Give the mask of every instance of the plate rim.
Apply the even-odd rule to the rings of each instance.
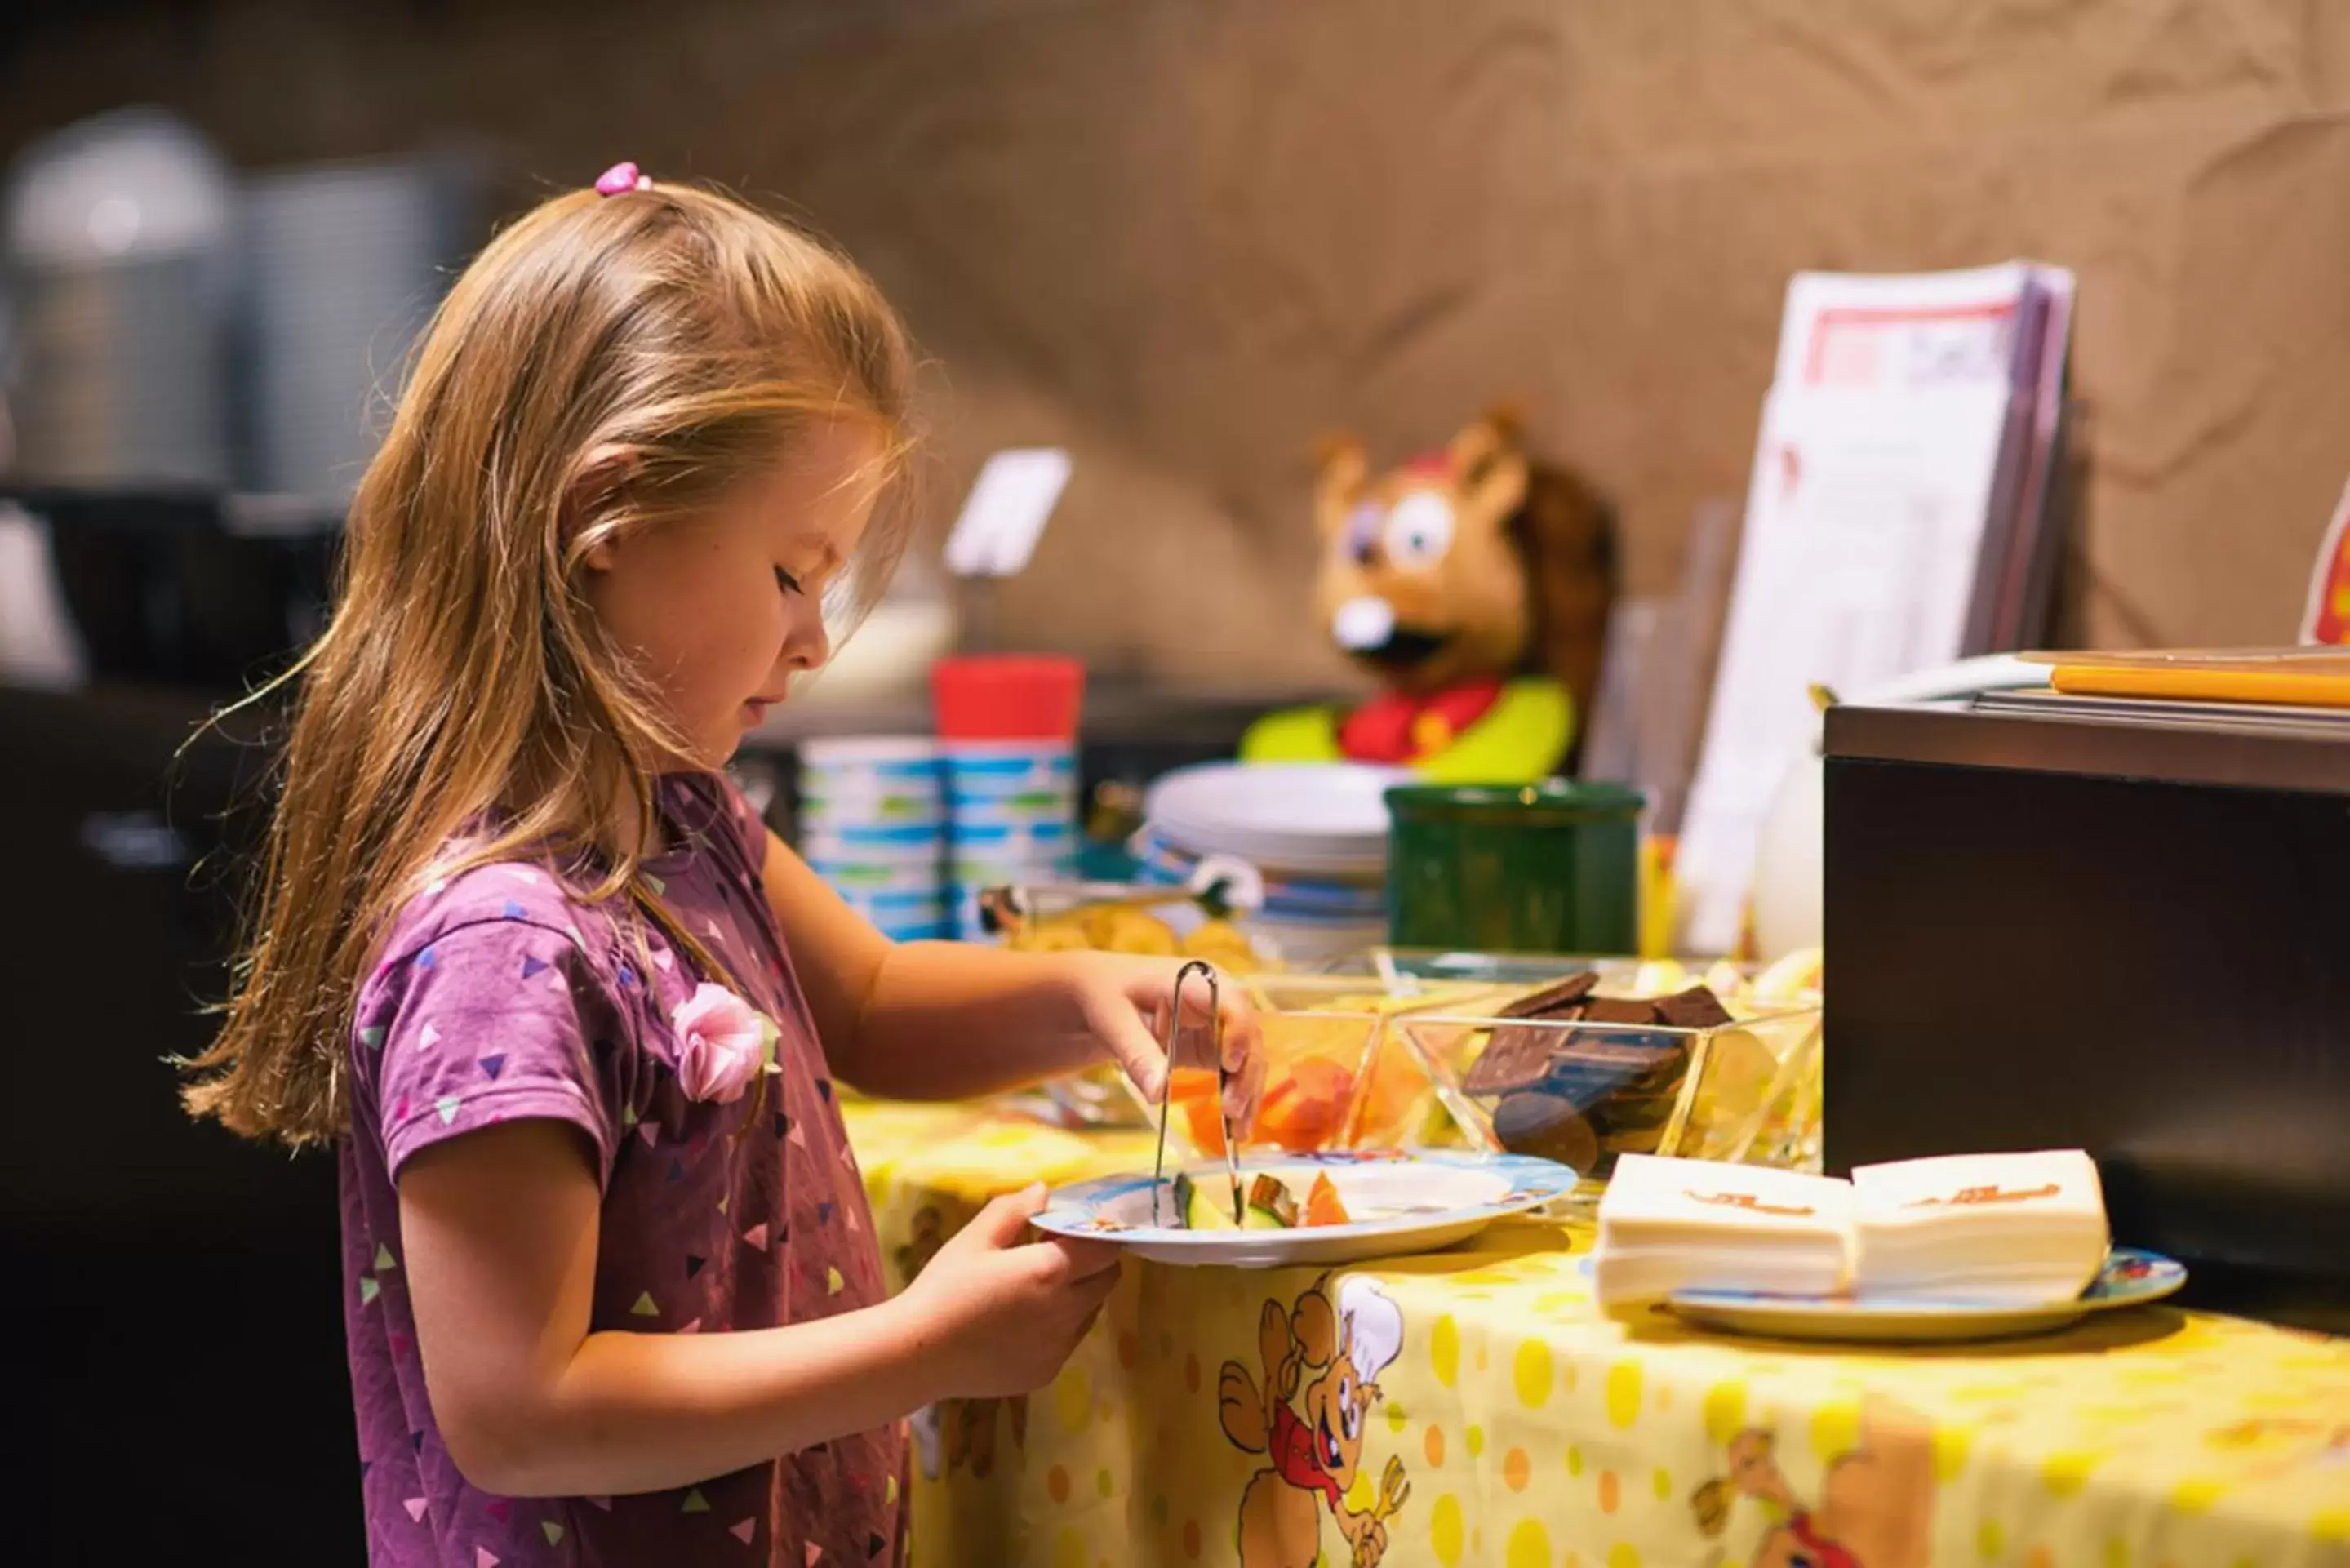
[[[2128,1293],[2093,1296],[2085,1294],[2062,1301],[2026,1305],[1946,1297],[1887,1297],[1867,1298],[1777,1295],[1699,1288],[1674,1292],[1663,1301],[1679,1314],[1685,1308],[1710,1314],[1738,1313],[1781,1322],[1890,1323],[1953,1319],[1987,1324],[2054,1314],[2075,1318],[2097,1312],[2153,1303],[2174,1294],[2186,1285],[2189,1271],[2178,1260],[2148,1249],[2111,1246],[2098,1277],[2117,1260],[2139,1260],[2159,1265],[2168,1272]]]
[[[1030,1222],[1039,1231],[1074,1240],[1095,1240],[1123,1245],[1210,1251],[1240,1247],[1243,1236],[1251,1247],[1263,1247],[1270,1238],[1286,1236],[1327,1241],[1383,1238],[1469,1221],[1489,1221],[1534,1210],[1572,1193],[1580,1179],[1572,1168],[1533,1156],[1455,1150],[1340,1151],[1244,1156],[1240,1162],[1242,1174],[1295,1166],[1433,1165],[1512,1173],[1512,1187],[1494,1203],[1441,1211],[1355,1221],[1342,1226],[1299,1227],[1284,1231],[1195,1231],[1187,1229],[1149,1226],[1106,1231],[1084,1229],[1067,1216],[1138,1189],[1148,1189],[1154,1179],[1149,1173],[1110,1175],[1051,1190],[1044,1210]],[[1227,1168],[1222,1161],[1196,1161],[1180,1168],[1178,1174],[1221,1176]],[[1536,1179],[1541,1189],[1529,1190],[1528,1178]]]

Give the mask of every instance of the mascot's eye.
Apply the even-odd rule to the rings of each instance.
[[[1453,540],[1454,520],[1451,507],[1440,496],[1423,491],[1407,496],[1393,508],[1386,523],[1385,542],[1388,559],[1401,566],[1422,566],[1433,564],[1445,555]]]
[[[1383,514],[1377,506],[1367,504],[1357,508],[1348,517],[1344,533],[1345,546],[1350,558],[1357,565],[1367,565],[1377,548]]]

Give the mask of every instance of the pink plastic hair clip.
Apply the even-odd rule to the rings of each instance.
[[[608,197],[629,192],[649,190],[652,183],[649,176],[643,174],[634,161],[624,161],[611,166],[596,180],[594,188],[601,195]]]

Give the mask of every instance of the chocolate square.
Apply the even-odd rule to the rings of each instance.
[[[1585,971],[1504,1007],[1499,1015],[1511,1018],[1541,1019],[1569,1018],[1580,1016],[1580,1006],[1596,986],[1598,976],[1596,971]]]
[[[1583,1022],[1596,1023],[1638,1025],[1653,1025],[1659,1022],[1657,1002],[1648,1000],[1593,996],[1584,1004]]]
[[[1670,1027],[1692,1029],[1711,1029],[1732,1023],[1732,1017],[1710,988],[1700,983],[1675,995],[1660,999],[1656,1004],[1658,1021]]]
[[[1462,1087],[1469,1094],[1481,1096],[1507,1095],[1538,1083],[1545,1076],[1558,1044],[1556,1032],[1524,1027],[1494,1029],[1488,1044],[1463,1077]]]

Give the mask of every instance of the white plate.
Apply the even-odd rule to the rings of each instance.
[[[1915,1297],[1789,1297],[1711,1290],[1678,1292],[1665,1303],[1669,1311],[1699,1326],[1738,1334],[1787,1339],[1924,1343],[1983,1339],[2034,1334],[2066,1326],[2090,1314],[2157,1301],[2179,1290],[2187,1279],[2185,1267],[2165,1256],[2135,1249],[2113,1248],[2098,1278],[2076,1300],[2029,1307],[1955,1298]]]
[[[1034,1224],[1048,1233],[1117,1243],[1146,1260],[1179,1265],[1248,1268],[1336,1264],[1373,1257],[1434,1251],[1466,1240],[1497,1219],[1541,1207],[1572,1191],[1577,1179],[1572,1168],[1530,1157],[1431,1151],[1364,1151],[1244,1158],[1239,1163],[1243,1189],[1260,1172],[1276,1176],[1302,1199],[1316,1174],[1327,1174],[1350,1210],[1381,1214],[1349,1225],[1275,1231],[1191,1231],[1154,1225],[1149,1175],[1112,1177],[1059,1190]],[[1225,1191],[1226,1168],[1219,1162],[1192,1167],[1186,1172],[1212,1193]]]
[[[1266,868],[1330,874],[1377,874],[1386,865],[1388,825],[1384,791],[1414,776],[1404,771],[1350,763],[1299,764],[1207,763],[1174,771],[1154,784],[1146,799],[1146,818],[1152,835],[1180,851],[1234,856]]]

